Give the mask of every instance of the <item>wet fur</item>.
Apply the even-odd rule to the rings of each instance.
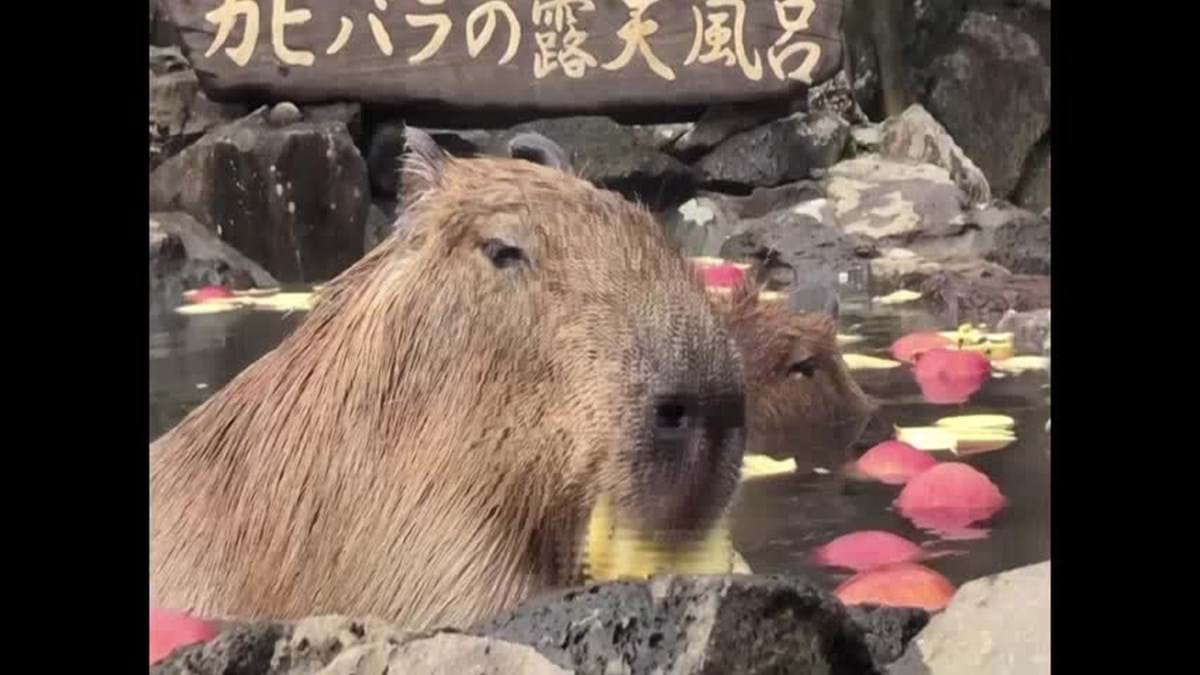
[[[582,530],[597,494],[609,494],[622,516],[649,527],[701,531],[722,515],[736,487],[743,448],[736,430],[707,452],[680,458],[660,457],[647,446],[648,403],[657,391],[689,391],[741,417],[743,378],[735,346],[708,303],[702,286],[645,211],[563,172],[512,159],[452,160],[419,145],[405,167],[408,232],[384,242],[326,287],[310,315],[295,332],[151,445],[151,602],[207,616],[292,618],[321,613],[376,616],[414,628],[471,624],[538,592],[578,581]],[[531,262],[513,269],[495,269],[480,253],[480,243],[492,237],[521,242]]]
[[[799,466],[836,467],[862,430],[876,406],[857,384],[843,361],[837,342],[836,321],[827,314],[794,311],[782,303],[760,301],[760,285],[749,279],[727,296],[717,296],[716,305],[725,318],[742,354],[747,380],[747,454],[763,454],[778,458],[795,457]],[[788,373],[792,364],[806,358],[810,359],[815,369],[811,377]]]

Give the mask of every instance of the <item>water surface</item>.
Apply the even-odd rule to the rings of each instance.
[[[864,529],[882,529],[931,546],[931,550],[957,552],[926,562],[957,585],[971,579],[1050,559],[1050,438],[1043,428],[1049,415],[1048,377],[1040,372],[991,379],[964,405],[930,405],[923,401],[916,383],[904,367],[885,371],[858,371],[856,377],[866,392],[882,403],[877,429],[928,424],[941,417],[960,414],[999,413],[1015,418],[1018,441],[1004,449],[963,459],[990,477],[1007,497],[1010,505],[988,524],[989,536],[980,540],[945,542],[916,529],[890,507],[900,488],[841,480],[837,472],[797,474],[753,480],[745,484],[734,514],[734,544],[757,573],[807,573],[833,586],[846,576],[813,567],[807,560],[813,549],[843,534]],[[301,321],[304,315],[250,310],[190,317],[158,312],[150,320],[150,441],[162,434],[256,359],[271,350]],[[953,328],[920,311],[882,308],[844,310],[841,332],[863,335],[867,340],[846,350],[878,355],[897,337],[916,330]],[[939,453],[939,459],[954,460],[948,453]]]

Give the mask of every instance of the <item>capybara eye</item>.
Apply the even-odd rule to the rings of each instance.
[[[497,239],[489,239],[483,243],[482,250],[495,267],[502,269],[514,266],[526,260],[524,250]]]
[[[810,358],[792,363],[789,367],[788,372],[789,377],[796,377],[801,376],[807,378],[811,378],[815,372],[816,366],[812,358]]]
[[[656,416],[656,426],[661,429],[676,430],[686,428],[688,421],[686,408],[682,404],[675,402],[666,402],[658,405],[655,410]]]

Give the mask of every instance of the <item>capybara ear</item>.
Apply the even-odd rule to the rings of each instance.
[[[533,132],[522,132],[508,142],[508,152],[511,157],[528,161],[567,172],[571,170],[571,161],[565,150],[552,140],[540,134]]]
[[[443,171],[449,156],[428,133],[413,127],[405,127],[405,151],[400,170],[401,174],[400,182],[404,206],[411,205],[432,189],[440,185]]]

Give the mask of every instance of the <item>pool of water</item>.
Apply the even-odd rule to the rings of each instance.
[[[840,535],[866,529],[885,530],[929,546],[931,551],[951,553],[925,562],[957,585],[975,578],[1050,559],[1050,438],[1044,427],[1049,415],[1049,379],[1043,371],[991,379],[963,405],[934,405],[926,403],[907,368],[855,373],[863,389],[881,403],[879,418],[871,426],[875,433],[896,426],[921,426],[952,414],[1002,413],[1016,419],[1017,442],[997,451],[957,459],[972,465],[995,482],[1008,500],[1008,506],[987,524],[988,536],[977,540],[944,542],[913,527],[890,507],[900,488],[844,480],[837,470],[754,479],[744,484],[734,512],[733,543],[756,573],[806,573],[832,586],[845,577],[810,564],[812,550]],[[149,441],[159,436],[260,356],[272,349],[303,319],[303,315],[251,310],[191,317],[157,312],[150,319],[150,402]],[[862,335],[866,341],[847,347],[847,351],[884,356],[884,350],[896,337],[918,330],[951,328],[925,312],[906,309],[877,308],[843,313],[841,332]],[[858,447],[860,453],[872,439],[870,430]],[[954,460],[955,456],[940,452],[939,459]]]

